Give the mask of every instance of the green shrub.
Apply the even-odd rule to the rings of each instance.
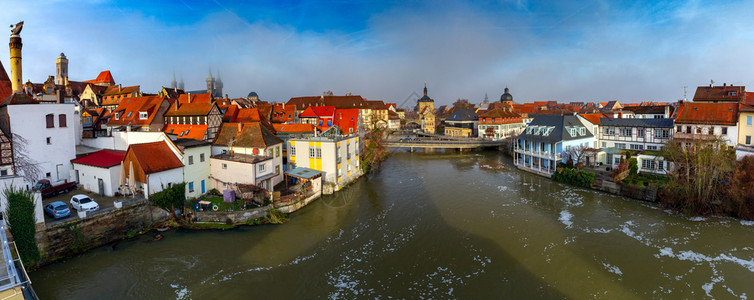
[[[550,177],[555,181],[573,185],[580,187],[591,188],[595,178],[595,174],[581,170],[577,170],[572,168],[558,168],[557,171]]]
[[[180,183],[174,184],[171,187],[163,189],[163,191],[150,195],[150,199],[153,205],[157,206],[164,209],[172,212],[176,209],[183,209],[186,201],[185,194],[185,183]]]
[[[27,191],[12,186],[2,191],[7,200],[7,206],[5,214],[8,225],[23,263],[27,266],[31,266],[37,263],[40,259],[40,255],[35,238],[36,231],[35,210],[35,205],[33,195],[31,191]]]

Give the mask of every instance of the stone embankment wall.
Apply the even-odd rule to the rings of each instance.
[[[284,213],[288,214],[296,211],[302,208],[321,196],[318,192],[304,199],[302,199],[292,202],[277,205],[274,207]]]
[[[123,239],[155,224],[170,219],[170,214],[164,210],[149,205],[145,202],[139,202],[118,209],[114,209],[108,212],[56,224],[37,231],[37,243],[43,258],[41,264],[45,264],[62,258],[78,254],[93,248]]]
[[[236,224],[243,223],[249,220],[264,217],[269,215],[269,210],[274,207],[271,205],[243,211],[219,212],[197,212],[194,214],[197,222],[209,222],[229,224]]]
[[[639,200],[652,202],[656,202],[657,188],[655,187],[644,187],[632,186],[617,184],[613,182],[605,180],[595,180],[595,181],[592,187],[594,189]]]

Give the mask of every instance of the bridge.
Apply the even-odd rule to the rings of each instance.
[[[465,149],[484,148],[501,147],[506,145],[507,141],[503,140],[498,140],[494,141],[475,138],[471,138],[451,137],[442,135],[422,133],[417,133],[409,136],[422,136],[420,137],[410,137],[398,139],[389,139],[384,142],[384,146],[390,148],[411,148],[412,152],[414,148],[426,148],[435,149],[439,148],[454,149]]]

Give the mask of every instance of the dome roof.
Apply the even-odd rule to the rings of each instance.
[[[252,92],[249,93],[247,97],[247,98],[251,98],[254,97],[258,98],[258,94],[257,93],[252,91]]]
[[[423,97],[418,100],[418,102],[433,102],[435,101],[426,95],[423,96]]]
[[[504,90],[504,94],[502,94],[500,98],[500,102],[511,102],[513,101],[513,97],[512,96],[509,92],[509,89],[506,87]]]

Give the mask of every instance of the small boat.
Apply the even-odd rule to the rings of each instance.
[[[159,232],[164,232],[170,229],[168,228],[170,227],[159,227],[155,229]]]

